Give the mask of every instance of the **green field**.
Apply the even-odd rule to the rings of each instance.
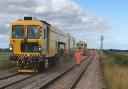
[[[0,52],[0,61],[3,60],[9,60],[9,52]]]
[[[15,65],[15,63],[10,61],[9,60],[9,52],[0,52],[0,70],[2,70],[14,67]]]
[[[120,55],[123,55],[128,56],[128,52],[113,52]]]

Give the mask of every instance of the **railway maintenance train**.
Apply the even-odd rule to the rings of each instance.
[[[87,43],[86,43],[83,41],[78,41],[76,44],[76,49],[82,50],[81,51],[84,56],[87,52],[86,53],[87,49]]]
[[[53,26],[45,21],[41,20],[38,20],[32,17],[24,17],[24,19],[20,19],[12,22],[10,26],[10,41],[9,50],[11,54],[10,59],[11,60],[16,61],[17,67],[17,71],[20,72],[38,72],[43,69],[45,68],[46,63],[48,63],[48,66],[55,64],[59,59],[60,55],[64,53],[68,53],[73,52],[73,51],[75,47],[75,39],[70,34],[66,34],[57,28],[58,27]]]

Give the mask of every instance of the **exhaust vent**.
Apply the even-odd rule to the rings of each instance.
[[[30,17],[24,17],[24,20],[32,20],[34,18]]]

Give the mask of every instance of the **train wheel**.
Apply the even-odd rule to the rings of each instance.
[[[38,72],[41,72],[41,63],[39,63],[38,66]]]
[[[46,61],[40,63],[40,69],[41,71],[45,70],[45,62]]]
[[[55,54],[54,61],[55,59],[55,64],[58,65],[59,63],[59,57],[60,59],[59,54],[57,54],[56,56]]]
[[[48,67],[52,66],[51,65],[51,59],[48,59]]]
[[[56,64],[55,59],[52,59],[52,66],[55,66]]]
[[[32,64],[32,68],[34,71],[34,73],[38,73],[39,71],[38,67],[39,69],[39,67],[38,63],[34,62]]]
[[[49,58],[48,63],[48,65],[49,67],[54,66],[55,62],[54,64],[54,59],[53,58]]]

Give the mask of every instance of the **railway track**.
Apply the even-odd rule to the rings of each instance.
[[[85,72],[90,64],[93,58],[91,60],[87,65],[88,66],[83,67],[82,69],[74,80],[73,80],[71,84],[67,89],[75,89],[75,88],[79,81],[82,77]]]
[[[8,75],[0,78],[0,81],[4,79],[5,79],[15,76],[21,74],[19,73],[13,73],[15,74]]]
[[[9,89],[20,89],[30,84],[31,86],[31,82],[32,83],[39,80],[40,79],[44,79],[46,77],[51,76],[51,74],[54,75],[56,74],[56,71],[62,69],[60,68],[56,67],[54,68],[50,68],[44,72],[39,74],[35,76],[36,75],[33,76],[28,77],[30,76],[27,77],[27,74],[25,78],[25,75],[24,77],[22,72],[22,74],[20,73],[15,74],[13,75],[14,74],[4,77],[2,77],[0,81],[0,89],[4,89],[2,88]],[[21,78],[23,76],[23,78],[19,80],[17,76],[19,76],[21,75]],[[59,66],[63,68],[65,66],[63,65]],[[70,63],[67,63],[69,64],[66,64],[68,67]],[[11,80],[16,80],[14,81],[9,81]],[[15,79],[11,78],[14,77],[15,77]],[[73,63],[72,61],[71,63]],[[16,78],[17,77],[17,80]]]
[[[50,89],[52,89],[48,87],[52,85],[50,84],[52,84],[58,80],[59,79],[60,79],[66,75],[64,74],[66,74],[78,66],[79,65],[75,65],[69,68],[65,71],[56,76],[48,81],[42,84],[42,86],[38,89],[48,89],[46,88]],[[93,56],[88,63],[87,66],[83,67],[79,74],[77,76],[72,82],[72,84],[70,84],[70,87],[69,85],[67,89],[73,89],[76,85],[78,81],[79,81],[83,74],[84,73],[91,62],[93,58]]]
[[[0,83],[0,89],[3,89],[15,84],[30,78],[36,75],[30,75],[26,74],[28,75],[17,73],[16,74],[8,76],[1,78]]]
[[[19,83],[20,85],[20,82],[24,82],[24,80],[27,81],[25,80],[29,80],[30,77],[30,79],[34,77],[36,75],[27,75],[18,73],[13,75],[12,75],[1,78],[0,83],[0,89],[8,88],[11,89],[9,87],[13,86],[14,85]],[[70,67],[62,72],[61,72],[57,75],[56,75],[47,81],[43,82],[43,84],[39,86],[42,86],[38,88],[42,89],[46,89],[44,88],[48,87],[48,85],[53,83],[55,81],[60,78],[68,72],[78,66],[76,65],[74,65]],[[24,89],[28,89],[30,88],[26,88]],[[15,89],[17,89],[16,87]]]

